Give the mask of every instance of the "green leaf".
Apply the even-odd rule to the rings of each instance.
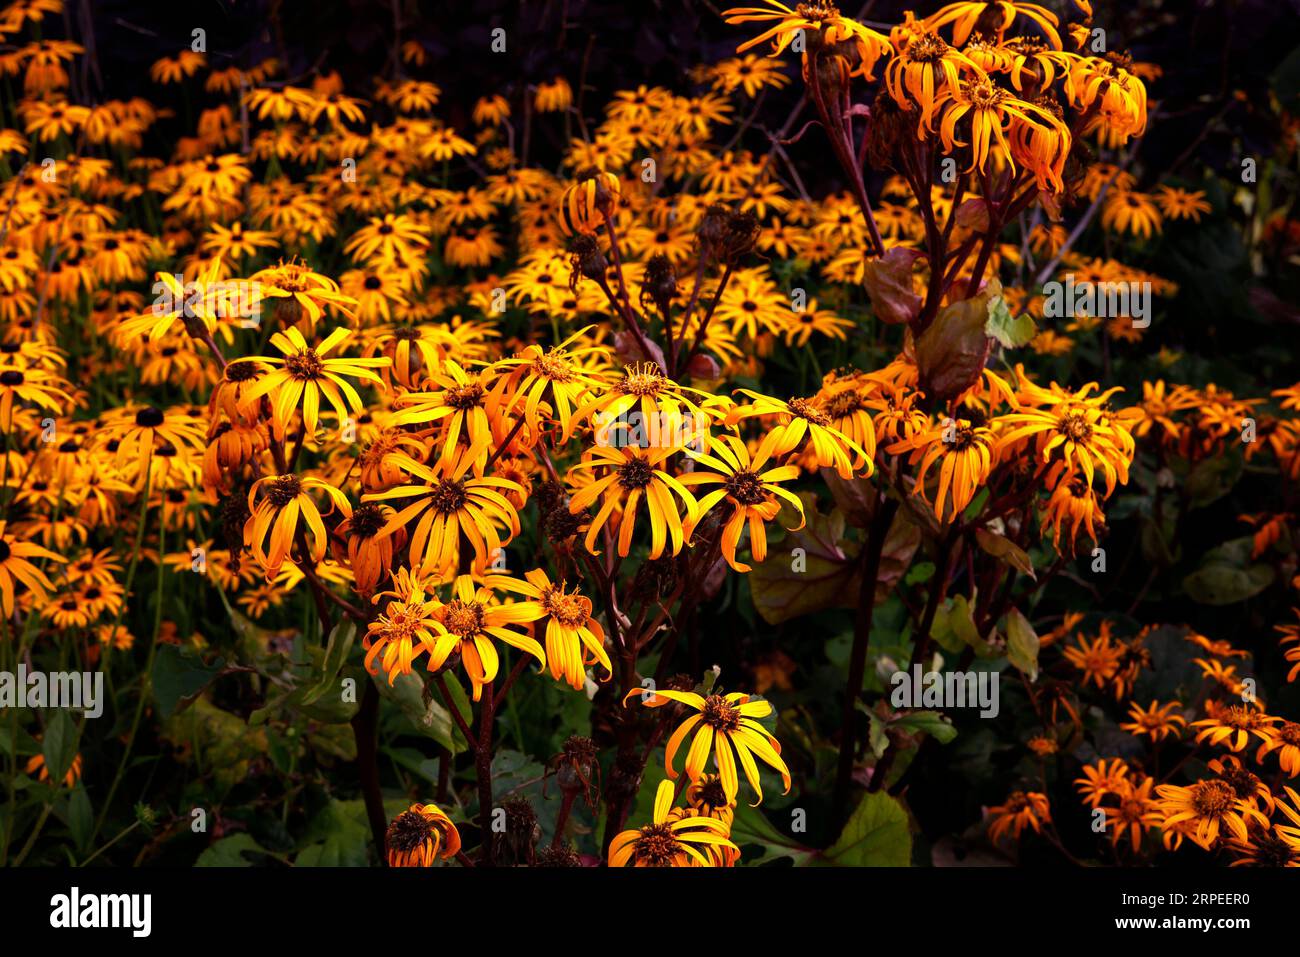
[[[357,633],[356,622],[351,618],[345,616],[342,622],[335,626],[330,633],[325,651],[320,680],[313,686],[305,690],[299,701],[303,705],[309,705],[316,701],[329,691],[338,689],[337,678],[342,668],[347,661]]]
[[[415,674],[399,675],[391,686],[383,674],[372,677],[381,696],[395,703],[418,732],[429,737],[454,754],[467,750],[467,744],[453,722],[452,716],[436,693],[425,700],[423,681]],[[443,676],[450,694],[467,723],[472,719],[469,701],[456,678],[448,673]]]
[[[836,842],[819,857],[823,862],[837,866],[882,866],[903,867],[910,866],[912,840],[907,813],[897,799],[883,792],[872,792],[864,795]]]
[[[1040,646],[1040,640],[1031,624],[1018,609],[1012,608],[1006,617],[1004,626],[1007,636],[1007,653],[1009,661],[1031,681],[1035,681],[1038,673],[1038,657]]]
[[[361,800],[347,801],[331,800],[327,806],[313,819],[303,840],[304,846],[293,862],[298,866],[365,866],[368,862],[367,845],[369,838],[369,829],[364,804]]]
[[[784,857],[793,860],[796,865],[810,864],[817,852],[777,830],[760,810],[752,807],[742,799],[737,806],[731,830],[731,840],[737,845],[756,845],[764,849],[763,855],[757,858],[745,857],[745,863],[755,865]]]
[[[1274,570],[1267,565],[1259,564],[1244,569],[1224,564],[1212,563],[1204,566],[1184,578],[1183,585],[1188,596],[1199,603],[1213,605],[1228,605],[1243,601],[1263,591],[1273,582]]]
[[[1224,543],[1206,553],[1199,568],[1184,578],[1183,585],[1186,592],[1192,599],[1203,604],[1218,605],[1234,604],[1260,593],[1273,582],[1276,573],[1270,564],[1252,562],[1253,536],[1244,536]]]
[[[196,862],[196,867],[252,867],[254,862],[245,857],[245,853],[270,854],[251,835],[242,832],[219,839],[201,853]]]
[[[1028,554],[1021,548],[1005,536],[990,529],[978,528],[976,532],[976,540],[981,549],[1021,572],[1036,580],[1036,574]]]
[[[1037,331],[1034,321],[1028,312],[1023,312],[1018,316],[1013,317],[1005,301],[1000,295],[990,301],[988,307],[988,318],[985,325],[985,334],[996,340],[1005,348],[1015,348],[1025,345],[1032,340]]]
[[[77,752],[78,742],[78,732],[75,724],[65,710],[59,709],[53,711],[42,740],[42,748],[45,765],[52,786],[61,788],[64,779],[71,767]]]
[[[80,851],[86,851],[93,834],[94,824],[94,814],[92,805],[83,784],[79,781],[71,793],[68,809],[68,825],[76,848]]]
[[[946,716],[939,712],[931,710],[917,710],[903,713],[890,722],[890,726],[928,734],[942,744],[947,744],[957,736],[957,730]]]
[[[1244,467],[1244,461],[1241,455],[1231,451],[1225,454],[1208,458],[1198,463],[1190,470],[1185,481],[1185,487],[1190,509],[1201,508],[1218,500],[1228,493],[1241,477]]]
[[[225,658],[218,657],[210,664],[204,662],[197,652],[174,645],[164,644],[157,650],[151,674],[151,686],[159,708],[160,716],[165,719],[184,709],[218,677],[225,671]]]

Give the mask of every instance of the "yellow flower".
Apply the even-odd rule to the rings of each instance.
[[[740,572],[748,572],[752,568],[736,559],[736,547],[747,522],[750,533],[750,547],[755,561],[762,562],[766,559],[767,546],[764,522],[775,520],[781,506],[778,496],[794,507],[800,518],[798,529],[804,526],[804,513],[802,500],[776,483],[798,479],[800,472],[798,466],[788,465],[765,468],[776,441],[775,433],[769,433],[752,459],[747,446],[739,438],[729,435],[711,438],[709,444],[710,454],[688,450],[690,458],[716,471],[710,472],[697,470],[680,476],[681,483],[687,487],[716,482],[723,486],[709,492],[698,500],[695,514],[683,527],[689,542],[703,515],[725,498],[733,506],[722,531],[721,545],[722,553],[731,567]]]
[[[420,517],[410,539],[411,562],[419,562],[419,574],[442,579],[460,568],[462,539],[467,540],[474,551],[474,569],[483,571],[500,551],[521,530],[517,511],[503,493],[522,492],[521,485],[506,479],[492,476],[465,477],[473,461],[464,452],[448,463],[438,462],[433,468],[423,465],[402,452],[393,452],[387,461],[427,483],[423,485],[404,485],[363,496],[363,502],[416,499],[397,511],[379,534],[386,537]],[[504,539],[498,529],[506,531]]]
[[[552,583],[545,571],[539,568],[525,573],[526,586],[521,585],[519,592],[535,601],[520,603],[531,607],[534,602],[541,613],[538,620],[545,619],[545,650],[552,676],[558,680],[562,678],[575,690],[583,689],[585,681],[585,667],[599,663],[605,670],[604,681],[612,677],[612,665],[604,648],[605,634],[601,625],[592,615],[593,606],[591,600],[575,592],[566,592],[562,581],[558,586]]]
[[[651,823],[637,829],[625,830],[613,838],[609,850],[609,866],[660,867],[713,866],[713,859],[707,852],[710,847],[725,847],[739,853],[739,849],[729,840],[729,825],[716,818],[698,816],[686,817],[672,808],[674,790],[671,781],[660,781],[656,794]]]
[[[1248,822],[1254,822],[1268,829],[1268,819],[1249,802],[1240,798],[1229,784],[1219,779],[1208,779],[1195,782],[1189,786],[1160,785],[1156,787],[1162,819],[1161,826],[1167,828],[1185,824],[1189,828],[1187,836],[1204,849],[1210,850],[1224,829],[1240,841],[1248,841]]]
[[[680,481],[667,473],[661,466],[676,452],[671,448],[642,449],[634,447],[611,447],[595,446],[570,471],[570,483],[575,479],[572,473],[582,470],[600,468],[606,473],[575,491],[570,500],[569,509],[574,516],[582,513],[600,496],[604,501],[588,528],[584,545],[593,554],[599,554],[595,541],[616,507],[621,509],[616,551],[625,558],[630,551],[638,507],[644,500],[652,535],[650,558],[660,558],[670,537],[672,555],[681,552],[685,537],[682,518],[673,499],[674,494],[681,499],[689,521],[696,516],[696,500]]]
[[[660,707],[672,702],[684,704],[698,712],[679,725],[666,744],[665,761],[669,780],[676,780],[678,773],[672,765],[677,751],[689,735],[694,732],[685,760],[685,772],[692,783],[704,776],[708,756],[713,753],[724,791],[730,800],[735,801],[739,786],[737,760],[758,799],[753,806],[762,802],[762,793],[755,756],[780,773],[787,794],[791,785],[790,772],[780,754],[780,744],[756,719],[771,715],[773,706],[766,700],[751,700],[751,696],[743,693],[711,694],[706,698],[694,692],[658,690],[644,700],[645,707]],[[636,688],[625,697],[625,703],[633,696],[648,694]]]
[[[1032,828],[1036,833],[1040,833],[1042,825],[1051,820],[1050,806],[1046,795],[1040,792],[1025,792],[1017,790],[1013,792],[1004,804],[989,808],[988,814],[993,819],[988,829],[989,838],[996,845],[1009,831],[1014,841],[1018,840],[1026,827]]]
[[[291,474],[267,476],[253,483],[248,492],[249,517],[245,522],[243,540],[245,547],[250,547],[269,580],[277,575],[286,557],[290,555],[299,532],[298,519],[303,519],[310,534],[309,556],[315,564],[324,558],[328,543],[328,537],[320,512],[308,492],[312,490],[322,490],[344,515],[351,515],[351,506],[344,494],[323,479]]]
[[[240,408],[246,412],[265,394],[270,398],[274,438],[283,441],[294,412],[301,402],[303,424],[307,435],[314,435],[317,429],[322,396],[330,404],[341,423],[364,407],[361,398],[344,376],[370,381],[383,388],[383,380],[370,369],[389,366],[388,358],[326,358],[329,352],[353,335],[345,326],[337,328],[315,347],[310,347],[296,327],[272,334],[271,343],[282,353],[282,357],[257,357],[237,361],[273,367],[271,371],[243,390]]]
[[[458,830],[445,813],[434,804],[413,804],[408,810],[398,815],[390,824],[386,834],[387,861],[390,867],[430,867],[438,857],[445,859],[453,857],[461,850],[461,840]]]
[[[39,601],[46,600],[46,590],[52,590],[54,586],[40,569],[28,559],[39,558],[65,563],[65,558],[28,541],[19,541],[6,534],[7,521],[0,521],[0,605],[6,618],[13,615],[16,583],[26,586]]]
[[[460,575],[452,582],[452,597],[447,603],[440,603],[431,611],[435,636],[428,646],[429,658],[428,669],[432,672],[441,669],[453,652],[459,651],[461,662],[473,686],[473,700],[479,701],[484,687],[492,685],[499,668],[499,659],[493,638],[535,657],[542,667],[546,664],[545,651],[531,636],[508,626],[527,624],[543,616],[544,611],[538,604],[529,602],[500,602],[497,590],[527,593],[527,584],[507,576],[491,575],[482,577],[477,588],[474,576]]]

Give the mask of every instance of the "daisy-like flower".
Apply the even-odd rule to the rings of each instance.
[[[599,664],[604,668],[606,681],[612,676],[612,665],[604,648],[605,634],[601,624],[592,616],[593,606],[591,600],[575,592],[565,592],[564,581],[557,585],[552,583],[545,571],[539,568],[525,573],[526,584],[521,584],[520,593],[536,604],[542,613],[534,627],[534,632],[545,621],[544,633],[546,657],[553,678],[565,680],[576,691],[584,687],[586,667]]]
[[[1156,785],[1163,828],[1187,825],[1187,837],[1207,851],[1212,848],[1223,831],[1242,841],[1248,840],[1248,823],[1253,822],[1265,828],[1269,828],[1269,821],[1253,804],[1240,798],[1228,783],[1219,779],[1205,779],[1186,786]]]
[[[667,377],[655,362],[627,364],[622,375],[610,383],[603,393],[590,398],[575,415],[578,421],[594,421],[596,444],[623,442],[644,447],[652,446],[680,448],[700,439],[710,419],[698,402],[708,394],[677,383]],[[644,430],[645,441],[627,442],[639,429]]]
[[[739,854],[739,849],[729,840],[729,823],[716,818],[704,816],[684,816],[672,807],[674,790],[671,780],[660,781],[654,804],[652,822],[640,828],[625,830],[613,838],[609,851],[609,866],[660,867],[713,866],[714,860],[707,852],[710,847],[727,847]]]
[[[1255,706],[1247,705],[1220,705],[1212,699],[1206,703],[1207,717],[1193,722],[1191,727],[1200,729],[1196,736],[1196,743],[1207,742],[1213,746],[1223,745],[1234,752],[1242,752],[1253,737],[1266,744],[1272,744],[1275,737],[1274,725],[1282,719],[1267,714]]]
[[[415,804],[392,820],[386,834],[386,854],[389,867],[430,867],[438,858],[447,859],[455,856],[461,849],[461,838],[455,825],[443,811],[433,804]]]
[[[280,325],[289,326],[304,318],[313,325],[321,319],[326,307],[332,307],[350,319],[355,319],[356,300],[341,293],[335,281],[312,270],[302,263],[283,263],[261,270],[250,277],[249,282],[257,291],[259,300],[270,300]]]
[[[1279,764],[1282,770],[1292,779],[1300,775],[1300,722],[1284,721],[1273,729],[1272,740],[1261,744],[1256,754],[1256,762],[1262,764],[1268,754],[1277,751]]]
[[[259,300],[255,287],[240,290],[236,283],[222,278],[223,266],[221,258],[216,256],[190,283],[183,283],[183,276],[162,272],[155,273],[154,289],[156,298],[149,311],[123,320],[120,335],[130,343],[145,337],[154,350],[161,347],[168,332],[179,319],[189,332],[199,322],[209,335],[216,331],[222,319],[239,317],[258,306]]]
[[[585,539],[586,549],[597,555],[596,540],[616,508],[620,510],[616,553],[625,558],[630,550],[639,505],[644,501],[652,536],[650,558],[660,558],[670,538],[672,555],[681,552],[685,538],[682,517],[673,499],[674,493],[681,501],[688,520],[695,518],[697,505],[688,489],[661,467],[676,451],[671,448],[643,449],[635,447],[609,447],[595,446],[570,470],[570,483],[575,482],[573,473],[587,469],[603,469],[605,474],[576,489],[569,502],[569,512],[574,515],[582,513],[599,497],[603,499],[601,506],[588,528]]]
[[[406,392],[396,400],[397,409],[389,422],[390,427],[430,423],[438,426],[437,444],[441,445],[439,461],[445,465],[461,452],[463,446],[468,447],[467,454],[474,463],[481,465],[485,462],[492,442],[492,430],[487,411],[488,382],[482,374],[469,374],[456,360],[449,359],[426,370],[427,385],[435,387],[426,391]]]
[[[72,403],[72,397],[62,388],[68,384],[61,378],[39,368],[25,368],[0,364],[0,430],[8,432],[12,431],[15,403],[30,402],[57,415],[63,414],[65,403]]]
[[[375,673],[374,664],[377,659],[391,686],[399,675],[411,674],[414,662],[432,648],[437,634],[433,613],[438,604],[435,598],[425,595],[423,583],[417,578],[407,578],[405,593],[400,600],[389,601],[382,612],[370,623],[362,643],[366,652],[364,663],[368,672]],[[382,595],[376,595],[374,600],[379,601]]]
[[[877,60],[891,50],[888,39],[881,34],[841,14],[835,4],[822,0],[797,4],[793,9],[778,0],[765,0],[767,7],[736,7],[722,12],[727,23],[733,25],[755,22],[774,23],[757,36],[741,44],[735,52],[742,53],[770,40],[772,48],[770,56],[777,56],[790,46],[799,35],[809,33],[828,47],[846,41],[856,45],[861,61],[853,74],[870,77]]]
[[[704,775],[709,755],[713,754],[724,791],[730,800],[735,801],[739,787],[737,760],[757,798],[754,807],[762,802],[762,793],[755,756],[780,774],[787,794],[791,785],[790,771],[781,756],[781,745],[757,720],[773,713],[770,702],[743,693],[711,694],[707,698],[693,692],[658,690],[642,700],[646,707],[660,707],[673,702],[684,704],[697,711],[678,726],[666,743],[665,762],[669,780],[676,780],[678,772],[673,765],[677,751],[694,731],[684,765],[689,782],[697,781]],[[624,704],[634,696],[646,696],[640,689],[627,693]]]
[[[390,214],[372,218],[367,226],[361,228],[349,239],[343,249],[356,260],[390,263],[407,261],[418,256],[423,256],[423,249],[430,244],[425,229],[405,214]]]
[[[1154,698],[1145,709],[1135,702],[1130,704],[1128,713],[1132,721],[1120,724],[1120,728],[1136,736],[1147,736],[1153,743],[1161,741],[1167,737],[1179,737],[1188,722],[1178,712],[1183,707],[1179,701],[1172,701],[1160,706]]]
[[[1124,648],[1115,643],[1108,631],[1104,631],[1091,641],[1082,635],[1078,636],[1076,644],[1063,649],[1064,656],[1074,667],[1083,672],[1083,684],[1094,684],[1100,690],[1117,674],[1124,652]]]
[[[1201,215],[1212,212],[1212,206],[1207,202],[1205,191],[1191,191],[1165,185],[1158,187],[1155,196],[1155,201],[1166,219],[1185,219],[1200,223]]]
[[[773,436],[771,454],[780,457],[799,449],[807,438],[810,448],[809,460],[820,467],[834,468],[841,478],[850,479],[854,476],[855,463],[865,463],[865,475],[873,474],[874,466],[869,455],[860,445],[834,427],[830,416],[815,399],[793,398],[787,402],[744,389],[738,391],[752,400],[750,404],[736,407],[727,415],[726,424],[733,425],[748,417],[774,415],[776,424],[768,434]]]
[[[1150,239],[1153,234],[1162,232],[1162,215],[1150,195],[1131,190],[1121,191],[1112,189],[1108,194],[1103,205],[1101,220],[1103,228],[1112,232],[1128,234]]]
[[[997,447],[1005,449],[1026,438],[1033,437],[1038,456],[1044,464],[1051,464],[1047,474],[1048,485],[1054,485],[1062,474],[1073,475],[1080,471],[1090,487],[1098,470],[1105,478],[1107,498],[1112,494],[1117,484],[1128,480],[1128,468],[1132,458],[1132,437],[1116,417],[1107,411],[1106,402],[1119,388],[1113,388],[1095,396],[1088,395],[1097,385],[1090,382],[1075,394],[1062,393],[1058,401],[1042,408],[1026,408],[1000,416],[997,420],[1000,430]],[[1030,393],[1031,399],[1057,397],[1058,390],[1035,390]]]
[[[755,561],[762,562],[766,559],[767,543],[764,523],[775,519],[780,510],[782,499],[793,507],[799,515],[799,524],[791,531],[803,527],[805,518],[802,500],[777,483],[798,479],[800,471],[796,465],[768,466],[773,447],[777,440],[774,433],[768,433],[752,458],[746,444],[737,437],[730,435],[709,438],[709,453],[687,451],[691,459],[715,471],[696,470],[682,475],[679,480],[687,487],[716,483],[722,486],[705,493],[698,501],[695,515],[688,519],[684,527],[686,538],[690,540],[699,522],[710,509],[725,499],[732,507],[722,531],[721,550],[729,565],[739,572],[748,572],[752,567],[736,559],[736,548],[747,523],[750,534],[750,548]]]
[[[1055,14],[1039,5],[1018,0],[961,0],[946,5],[926,19],[925,25],[933,31],[951,25],[953,32],[953,43],[962,46],[976,29],[988,30],[999,41],[1017,18],[1024,17],[1039,27],[1056,50],[1061,49],[1062,43],[1058,32],[1059,20]]]
[[[45,601],[49,590],[53,590],[54,586],[42,571],[30,560],[37,558],[58,562],[67,562],[64,557],[28,541],[19,541],[6,531],[7,521],[0,521],[0,605],[6,618],[13,615],[14,609],[16,585],[24,585],[38,601]]]
[[[425,480],[423,485],[407,484],[363,496],[363,502],[415,499],[398,509],[381,531],[380,536],[393,534],[419,518],[410,538],[411,561],[419,563],[419,573],[426,577],[443,578],[459,569],[462,543],[467,540],[474,553],[474,569],[485,570],[499,550],[521,531],[516,507],[505,496],[509,493],[522,494],[523,490],[516,482],[494,476],[466,477],[473,460],[467,452],[448,462],[429,467],[399,451],[391,454],[387,460],[410,475]]]
[[[1129,768],[1121,758],[1113,758],[1108,765],[1106,759],[1101,759],[1094,765],[1086,765],[1082,767],[1083,775],[1074,782],[1083,797],[1084,803],[1094,808],[1099,806],[1105,798],[1120,791],[1128,782]]]
[[[526,633],[515,629],[540,619],[545,612],[536,602],[501,602],[498,591],[526,594],[529,588],[524,582],[503,575],[486,575],[477,581],[472,575],[459,575],[452,584],[452,597],[445,603],[440,603],[433,609],[432,618],[435,635],[428,647],[429,656],[428,669],[432,672],[442,668],[454,651],[459,651],[461,662],[473,686],[473,700],[479,701],[485,685],[491,686],[499,669],[499,656],[492,639],[498,640],[536,658],[543,668],[547,662],[543,647]]]
[[[939,465],[938,485],[933,504],[934,515],[941,521],[954,521],[960,516],[986,481],[992,468],[996,438],[991,427],[976,424],[967,418],[945,418],[937,424],[915,434],[911,438],[886,447],[887,452],[894,455],[910,451],[912,464],[919,462],[913,494],[926,502],[926,476],[935,465]]]
[[[1151,827],[1160,825],[1164,817],[1158,802],[1151,794],[1156,779],[1146,776],[1139,784],[1125,780],[1117,791],[1118,805],[1104,807],[1106,827],[1113,845],[1118,846],[1127,835],[1134,853],[1139,851],[1144,836]]]
[[[279,574],[283,562],[290,554],[299,533],[299,517],[305,522],[308,538],[308,554],[314,563],[318,563],[325,557],[328,537],[321,514],[309,493],[314,490],[322,491],[345,516],[352,514],[351,505],[343,493],[322,479],[291,474],[266,476],[253,483],[248,492],[249,517],[245,522],[243,540],[245,547],[251,547],[255,558],[265,571],[269,581]]]
[[[314,435],[318,425],[322,397],[331,405],[341,424],[364,407],[361,398],[344,376],[369,381],[383,389],[383,381],[372,369],[387,367],[388,358],[327,358],[328,354],[353,334],[347,327],[338,327],[315,347],[309,346],[299,329],[292,327],[271,337],[272,344],[282,353],[282,357],[259,357],[237,360],[267,367],[271,370],[242,392],[241,409],[246,413],[265,394],[270,400],[273,433],[277,440],[283,441],[294,412],[301,404],[303,424],[308,435]]]
[[[1009,833],[1013,840],[1018,840],[1025,829],[1030,828],[1036,833],[1041,833],[1042,825],[1051,819],[1050,806],[1046,795],[1040,792],[1026,792],[1017,790],[1013,792],[1003,804],[988,809],[988,815],[991,819],[988,829],[989,838],[996,845]]]
[[[135,476],[142,481],[149,472],[154,455],[170,448],[173,454],[181,450],[200,451],[205,445],[205,436],[199,419],[180,409],[162,410],[153,406],[146,406],[133,412],[129,409],[115,410],[112,420],[107,423],[104,435],[117,442],[115,461],[118,468],[125,470],[135,465]]]
[[[605,346],[573,346],[588,330],[584,328],[548,351],[535,344],[528,346],[516,356],[500,360],[492,366],[493,373],[500,375],[491,391],[489,406],[493,415],[508,416],[522,404],[525,422],[533,432],[541,431],[544,406],[559,424],[561,440],[567,442],[578,419],[575,413],[589,392],[603,384],[603,378],[581,365],[583,359],[607,355]]]

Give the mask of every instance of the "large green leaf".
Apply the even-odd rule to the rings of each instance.
[[[225,659],[219,656],[210,663],[204,661],[197,652],[174,645],[165,644],[157,649],[151,674],[151,686],[162,717],[167,718],[185,708],[217,678],[225,672]]]
[[[52,785],[61,787],[77,753],[78,735],[76,725],[65,710],[56,709],[52,713],[42,740],[42,748],[45,765]]]
[[[364,866],[368,863],[367,844],[370,836],[364,804],[361,800],[347,801],[331,800],[327,806],[313,819],[303,840],[303,847],[293,862],[298,866]]]
[[[1234,604],[1260,593],[1274,581],[1275,571],[1269,564],[1250,561],[1254,537],[1246,536],[1225,543],[1206,553],[1199,568],[1184,578],[1183,585],[1188,596],[1200,603],[1214,605]]]
[[[818,857],[817,862],[838,866],[910,867],[912,840],[907,813],[897,799],[883,792],[872,792],[864,795],[835,843]]]

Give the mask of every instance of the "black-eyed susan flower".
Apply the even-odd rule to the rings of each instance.
[[[683,526],[687,540],[691,539],[701,519],[714,507],[725,499],[731,507],[721,531],[721,551],[730,566],[740,572],[750,572],[750,566],[736,559],[736,550],[741,536],[747,525],[750,536],[750,549],[755,561],[766,560],[767,546],[765,523],[776,518],[783,500],[799,515],[799,524],[793,530],[804,527],[803,501],[778,483],[798,479],[800,472],[795,465],[774,465],[768,462],[776,442],[775,433],[769,433],[752,457],[747,446],[735,435],[723,435],[710,438],[707,452],[687,452],[691,458],[711,471],[699,468],[680,477],[681,483],[689,488],[705,484],[721,485],[698,498],[695,514]]]
[[[272,428],[276,440],[283,441],[295,411],[301,407],[303,425],[308,435],[314,435],[318,425],[322,399],[328,402],[338,417],[340,425],[363,408],[363,402],[353,386],[344,377],[369,381],[383,388],[382,379],[371,370],[389,365],[387,358],[328,358],[328,354],[353,334],[347,327],[338,327],[315,347],[309,345],[296,327],[272,334],[271,343],[283,354],[279,357],[259,357],[243,360],[271,368],[253,384],[242,391],[240,410],[247,413],[262,396],[267,396],[271,409]]]
[[[386,834],[387,862],[391,867],[430,867],[439,859],[447,859],[457,855],[461,847],[460,835],[455,825],[441,809],[432,804],[413,804],[408,810],[401,813],[390,823]]]
[[[1240,798],[1229,784],[1219,779],[1206,779],[1184,786],[1163,784],[1156,787],[1163,827],[1187,825],[1190,840],[1209,851],[1223,833],[1242,841],[1248,840],[1248,825],[1253,822],[1267,828],[1270,821],[1250,803]]]
[[[766,434],[772,436],[771,455],[782,456],[800,449],[806,440],[810,450],[810,458],[817,466],[832,468],[844,479],[853,478],[856,463],[869,475],[875,470],[871,458],[859,444],[835,428],[829,415],[816,400],[797,397],[784,401],[741,388],[740,393],[752,400],[746,405],[739,405],[728,413],[725,423],[732,425],[755,416],[775,416],[776,425]]]
[[[42,570],[32,563],[31,559],[42,559],[61,563],[67,561],[63,556],[28,541],[20,541],[7,532],[8,521],[0,521],[0,604],[6,617],[13,615],[16,585],[26,586],[39,601],[45,601],[48,591],[55,588]]]
[[[470,575],[460,575],[452,582],[450,599],[431,610],[435,635],[428,647],[430,672],[443,667],[454,651],[459,653],[461,663],[473,686],[473,700],[478,701],[485,685],[491,686],[499,670],[499,657],[493,638],[532,656],[544,667],[546,656],[542,646],[519,627],[536,621],[546,612],[535,602],[504,601],[500,592],[527,594],[529,589],[526,583],[503,575],[489,575],[476,579]]]
[[[425,577],[442,578],[455,573],[461,566],[462,548],[467,541],[474,554],[473,568],[483,571],[500,551],[521,530],[517,510],[504,494],[523,491],[519,484],[500,477],[467,475],[473,460],[468,453],[462,453],[448,463],[439,462],[433,467],[423,465],[402,452],[394,452],[390,460],[405,473],[425,481],[423,485],[407,484],[363,496],[363,502],[391,501],[408,498],[408,503],[394,506],[396,510],[379,535],[386,537],[415,522],[409,541],[411,558]]]
[[[645,707],[660,707],[673,702],[684,704],[697,711],[678,726],[666,743],[665,762],[669,780],[676,780],[678,772],[673,766],[676,753],[687,738],[691,736],[684,767],[689,781],[697,781],[704,775],[709,756],[713,755],[725,793],[734,802],[739,788],[737,761],[758,798],[754,806],[762,802],[762,791],[755,756],[779,773],[787,794],[791,785],[790,772],[780,754],[780,743],[757,720],[773,713],[770,702],[743,693],[711,694],[707,698],[693,692],[661,690],[647,697],[637,688],[626,697],[642,696]]]
[[[616,553],[625,558],[630,551],[639,507],[644,502],[651,533],[650,558],[658,558],[671,542],[671,554],[679,554],[685,541],[682,514],[677,503],[679,499],[688,521],[696,515],[696,501],[689,491],[677,478],[665,471],[664,465],[675,452],[672,448],[605,447],[595,446],[570,471],[570,483],[574,485],[576,474],[589,469],[600,469],[603,473],[575,490],[570,500],[569,510],[574,516],[582,513],[600,497],[602,503],[585,536],[586,549],[597,555],[596,540],[616,509],[620,510]]]
[[[1206,718],[1192,722],[1191,727],[1197,730],[1196,743],[1208,742],[1212,746],[1222,745],[1234,752],[1241,752],[1254,738],[1266,744],[1272,744],[1275,734],[1274,725],[1282,719],[1264,713],[1262,709],[1253,704],[1223,705],[1211,700],[1206,703]]]
[[[546,659],[553,678],[566,681],[575,690],[581,690],[585,684],[586,668],[598,664],[605,670],[601,680],[608,680],[612,675],[612,665],[604,648],[605,634],[601,624],[592,616],[593,606],[590,599],[574,591],[566,591],[564,582],[555,585],[543,569],[538,568],[525,573],[526,584],[520,584],[520,593],[537,605],[541,613],[533,630],[544,627]]]
[[[1154,698],[1145,709],[1136,702],[1130,704],[1128,713],[1131,718],[1130,722],[1120,724],[1121,729],[1135,735],[1148,737],[1155,744],[1169,737],[1179,737],[1187,724],[1186,720],[1179,712],[1183,706],[1177,701],[1171,701],[1161,706]]]
[[[276,476],[266,476],[253,483],[248,492],[247,503],[250,515],[244,526],[243,544],[250,549],[270,580],[277,575],[285,559],[290,556],[299,536],[299,518],[305,523],[307,555],[314,563],[319,563],[325,555],[329,538],[320,512],[309,492],[322,491],[336,508],[346,516],[352,513],[351,505],[344,494],[322,479],[290,473]]]
[[[662,867],[713,866],[714,860],[706,851],[713,846],[726,846],[739,853],[738,848],[729,840],[729,825],[720,819],[704,816],[685,817],[673,809],[674,790],[671,781],[660,781],[656,794],[651,822],[639,828],[626,830],[615,836],[610,845],[608,862],[611,867]]]
[[[1035,833],[1041,833],[1043,825],[1051,820],[1050,805],[1046,795],[1040,792],[1027,792],[1018,790],[1011,793],[1003,804],[988,809],[988,834],[992,843],[997,844],[1009,835],[1013,841],[1018,841],[1026,828],[1032,829]]]

